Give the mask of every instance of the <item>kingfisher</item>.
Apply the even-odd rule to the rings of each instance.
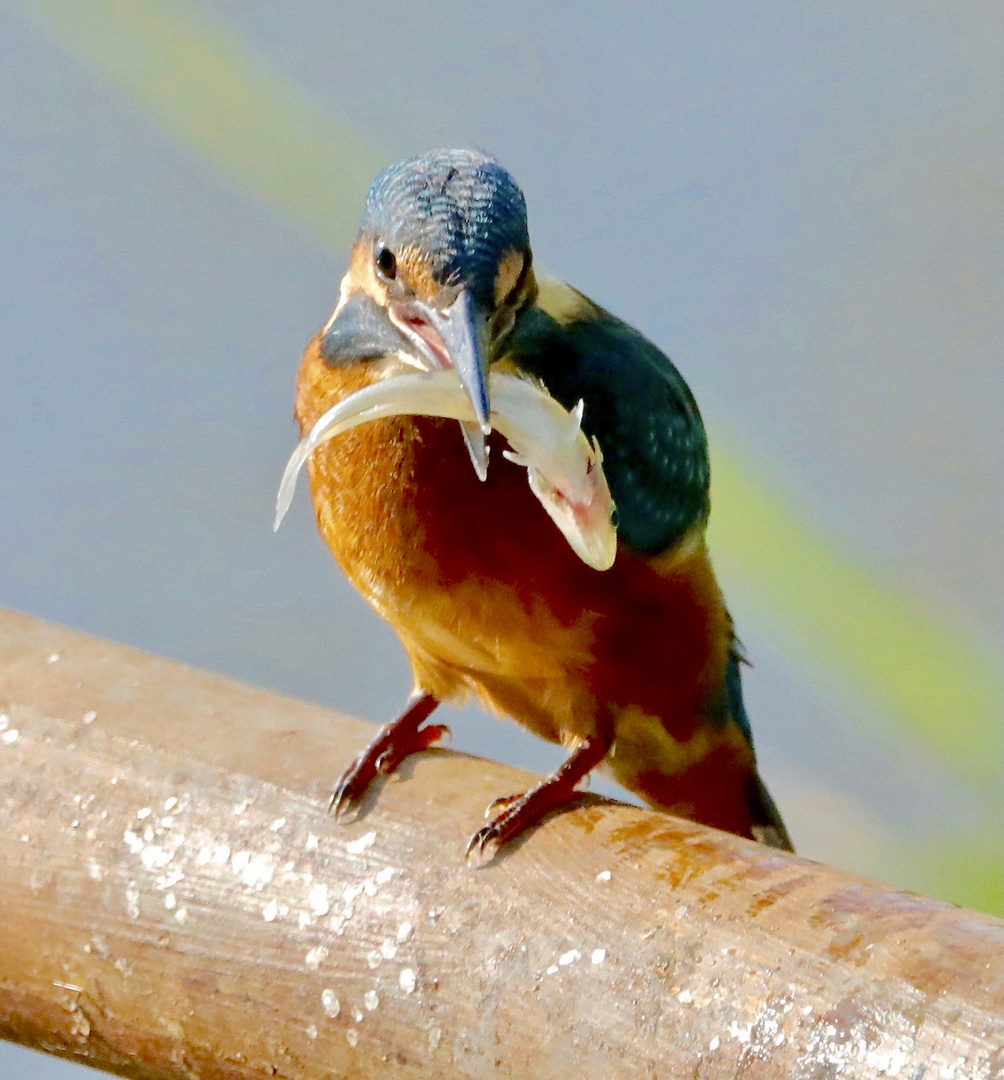
[[[302,437],[281,485],[276,527],[289,504],[299,469],[307,464],[318,529],[347,577],[398,634],[412,665],[415,693],[399,718],[385,726],[340,779],[330,804],[337,817],[351,813],[378,775],[392,773],[406,756],[434,745],[449,729],[428,719],[441,702],[459,704],[470,698],[568,750],[564,763],[530,790],[494,800],[467,847],[467,859],[487,857],[553,811],[570,803],[592,769],[600,768],[652,807],[787,850],[789,835],[759,774],[741,684],[743,655],[705,544],[710,476],[706,434],[695,399],[677,368],[654,343],[572,287],[534,270],[524,193],[496,159],[475,150],[437,150],[394,164],[373,181],[334,312],[306,347],[298,375],[295,411]]]

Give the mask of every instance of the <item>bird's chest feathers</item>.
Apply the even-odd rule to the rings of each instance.
[[[310,475],[319,526],[337,560],[354,583],[374,603],[402,602],[407,583],[436,572],[426,555],[420,509],[415,503],[414,456],[421,448],[415,445],[411,422],[403,417],[377,421],[347,433],[316,451],[310,464]]]
[[[594,616],[572,600],[554,595],[566,577],[562,566],[579,575],[578,560],[532,494],[523,469],[501,458],[502,442],[494,446],[488,482],[478,480],[468,458],[457,423],[446,420],[403,417],[372,422],[338,437],[317,451],[311,463],[311,480],[320,528],[345,573],[381,615],[395,627],[414,658],[423,654],[461,669],[549,677],[557,669],[588,664]]]

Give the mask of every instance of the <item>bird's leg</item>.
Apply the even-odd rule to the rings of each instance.
[[[501,805],[506,808],[471,837],[465,854],[469,862],[473,856],[481,856],[489,845],[500,846],[538,822],[549,812],[572,799],[577,785],[588,773],[604,759],[612,744],[612,731],[585,738],[562,765],[535,787],[522,795],[508,796],[493,802],[489,808],[489,814]]]
[[[331,797],[328,809],[339,819],[358,804],[377,774],[389,775],[395,771],[405,757],[430,747],[450,732],[444,724],[421,726],[440,703],[432,694],[421,694],[416,696],[403,714],[396,720],[383,726],[376,737],[342,775]]]

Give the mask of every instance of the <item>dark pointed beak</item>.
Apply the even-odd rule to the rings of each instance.
[[[490,404],[484,339],[488,333],[488,321],[477,302],[466,288],[449,307],[443,309],[427,308],[426,316],[440,335],[449,355],[451,363],[471,401],[477,422],[482,432],[487,435],[490,430]]]

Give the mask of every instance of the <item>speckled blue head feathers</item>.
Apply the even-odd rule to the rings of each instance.
[[[529,243],[525,199],[513,177],[497,160],[475,150],[436,150],[393,165],[377,177],[368,194],[361,231],[397,250],[407,245],[420,249],[429,260],[435,277],[441,283],[463,283],[485,301],[491,296],[497,268],[504,253],[512,249],[528,251]]]

